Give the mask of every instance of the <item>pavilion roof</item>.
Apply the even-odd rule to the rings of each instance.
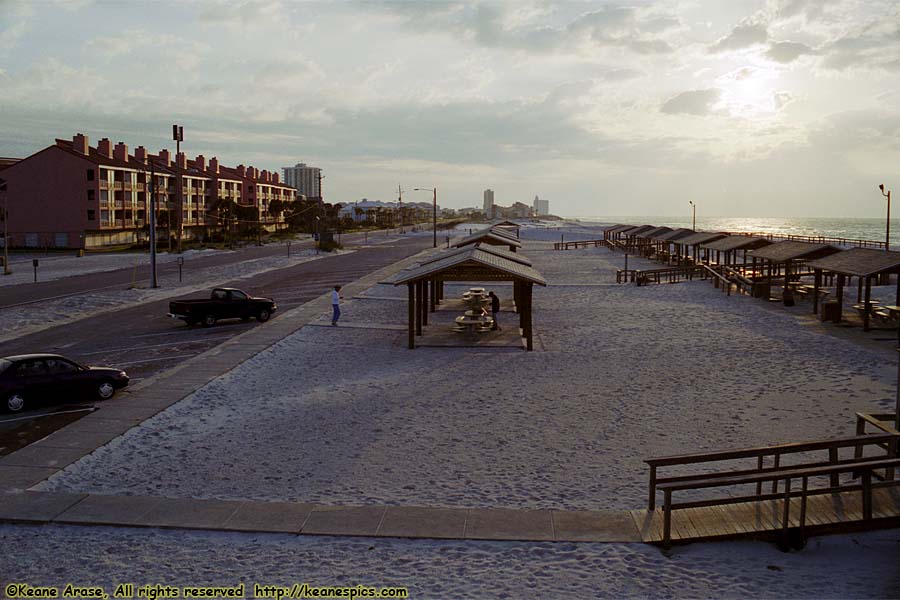
[[[790,260],[811,259],[818,259],[841,251],[841,249],[831,245],[787,240],[776,242],[766,247],[752,251],[751,257],[769,261],[775,263],[783,263]]]
[[[605,231],[607,233],[615,233],[624,231],[632,228],[636,226],[628,224],[619,224],[606,228]]]
[[[499,246],[485,245],[477,243],[476,247],[485,252],[523,264],[528,266],[532,266],[532,261],[521,254],[509,251]],[[419,263],[419,265],[424,265],[469,251],[471,248],[467,246],[465,247],[445,250],[430,258]]]
[[[732,235],[705,243],[701,243],[701,247],[711,250],[728,252],[743,249],[753,249],[771,245],[773,243],[765,238],[743,235]]]
[[[816,269],[820,269],[839,274],[862,277],[888,272],[900,272],[900,252],[863,248],[853,248],[848,250],[838,252],[822,258],[808,262],[807,266]]]
[[[656,235],[660,235],[672,231],[672,228],[663,226],[661,227],[657,227],[653,229],[643,232],[637,235],[638,238],[654,239]]]
[[[697,232],[677,240],[673,240],[675,244],[684,245],[695,245],[702,244],[726,237],[728,234],[709,232]]]
[[[628,236],[634,236],[640,233],[656,228],[656,226],[652,225],[641,225],[643,226],[638,226],[625,230],[618,232]]]
[[[393,282],[394,286],[422,280],[441,275],[448,275],[457,281],[514,280],[521,280],[546,286],[546,280],[532,267],[488,251],[480,247],[473,247],[457,253],[447,254],[438,260],[423,264],[399,275]]]
[[[697,233],[694,230],[686,228],[678,228],[665,233],[657,234],[653,239],[660,241],[674,241],[679,240],[695,233]]]
[[[522,244],[518,239],[508,237],[507,235],[499,234],[488,229],[484,229],[462,239],[456,242],[453,246],[458,248],[464,246],[482,242],[495,245],[510,245],[521,248]]]
[[[507,220],[497,223],[492,225],[491,227],[503,227],[519,229],[521,226],[520,224]]]
[[[507,229],[502,228],[496,225],[492,225],[489,229],[492,233],[508,238],[512,240],[518,240],[518,237],[513,233]]]

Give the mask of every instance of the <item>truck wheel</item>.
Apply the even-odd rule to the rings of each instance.
[[[217,320],[216,316],[212,314],[208,314],[203,317],[202,324],[205,327],[210,327],[214,326]]]
[[[270,316],[270,311],[267,309],[261,309],[257,315],[257,320],[260,322],[265,322],[269,320]]]

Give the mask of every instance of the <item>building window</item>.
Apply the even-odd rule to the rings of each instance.
[[[91,189],[92,190],[87,190],[87,200],[92,203],[95,199],[95,190]]]
[[[88,181],[93,181],[95,178],[95,170],[93,169],[87,169],[86,172]]]
[[[88,221],[94,221],[95,219],[95,210],[93,210],[89,209],[88,211],[87,209],[87,217]]]

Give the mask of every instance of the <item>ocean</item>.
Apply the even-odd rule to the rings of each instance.
[[[698,217],[696,225],[699,230],[710,231],[755,232],[848,238],[881,241],[885,240],[885,219],[869,218],[846,218],[824,217],[817,218],[733,217]],[[674,228],[692,226],[690,215],[686,217],[639,216],[565,217],[570,220],[577,220],[584,224],[600,224],[604,225],[625,224],[666,226]],[[900,245],[900,220],[891,219],[891,248]]]

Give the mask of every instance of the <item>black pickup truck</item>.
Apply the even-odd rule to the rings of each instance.
[[[275,301],[270,298],[251,297],[243,291],[232,288],[214,288],[211,293],[210,299],[183,300],[171,301],[169,305],[169,317],[174,318],[179,318],[191,325],[199,323],[206,327],[211,327],[220,319],[238,318],[246,321],[255,318],[260,322],[266,322],[277,308]]]

